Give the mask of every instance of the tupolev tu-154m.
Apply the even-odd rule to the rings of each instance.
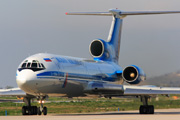
[[[23,96],[24,101],[26,105],[22,107],[22,115],[41,115],[42,113],[47,116],[47,107],[43,106],[43,100],[50,96],[80,97],[93,95],[102,96],[107,98],[123,96],[136,96],[140,98],[143,104],[139,108],[139,114],[154,114],[154,105],[148,105],[148,99],[154,96],[159,95],[180,94],[180,88],[170,87],[159,87],[147,85],[145,86],[136,86],[145,80],[146,76],[143,70],[139,67],[135,65],[130,65],[122,69],[118,63],[119,57],[122,26],[123,19],[127,16],[142,15],[163,14],[167,14],[180,13],[180,11],[135,11],[131,12],[123,11],[116,9],[112,9],[107,12],[78,12],[66,13],[66,15],[85,15],[108,16],[112,16],[113,18],[111,28],[109,34],[108,39],[105,41],[101,39],[96,39],[91,42],[89,46],[89,50],[94,60],[89,60],[82,58],[69,57],[65,56],[51,54],[45,53],[41,53],[30,56],[21,62],[17,70],[16,77],[16,81],[19,88],[17,88],[6,90],[0,90],[0,96],[6,96],[10,95],[19,96]],[[31,99],[37,99],[41,103],[39,107],[35,106],[31,106]],[[125,82],[130,85],[124,85]]]

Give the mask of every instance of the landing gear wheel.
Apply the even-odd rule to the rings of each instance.
[[[32,106],[32,108],[31,108],[33,112],[33,115],[37,115],[37,106]]]
[[[154,114],[154,106],[152,105],[141,105],[139,109],[139,113],[142,114]]]
[[[47,107],[44,107],[43,110],[43,114],[46,115],[47,115]]]
[[[33,115],[33,111],[32,107],[28,107],[28,113],[29,115]]]
[[[42,114],[41,109],[40,111],[40,107],[38,107],[37,110],[37,114],[40,115]]]
[[[145,112],[144,106],[141,105],[139,109],[139,113],[142,114],[146,113]]]
[[[150,113],[148,114],[154,114],[154,106],[152,105],[149,106]]]
[[[23,106],[22,109],[22,115],[26,115],[26,111],[27,107],[25,106]]]

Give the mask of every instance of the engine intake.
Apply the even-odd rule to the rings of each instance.
[[[101,57],[104,52],[104,45],[102,41],[98,40],[96,40],[92,41],[92,43],[90,45],[90,52],[93,57]]]
[[[123,71],[122,76],[125,81],[130,84],[138,84],[146,79],[146,76],[143,70],[140,68],[134,65],[126,67]]]
[[[97,59],[104,60],[109,58],[109,47],[108,49],[109,45],[109,44],[103,40],[99,39],[95,40],[93,40],[90,45],[89,48],[90,54],[91,54],[93,58]]]

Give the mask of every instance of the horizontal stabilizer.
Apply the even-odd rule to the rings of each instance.
[[[110,9],[109,12],[74,12],[66,13],[66,15],[91,15],[106,16],[118,15],[122,16],[135,15],[145,15],[160,14],[167,14],[180,13],[180,11],[123,11],[115,9]]]
[[[69,12],[71,13],[66,13],[66,15],[92,15],[105,16],[112,16],[114,14],[107,12]]]
[[[167,14],[180,13],[180,11],[139,11],[135,12],[136,11],[132,12],[121,12],[120,15],[145,15],[158,14]]]

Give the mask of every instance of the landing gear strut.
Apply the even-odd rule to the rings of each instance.
[[[148,105],[148,101],[149,97],[147,96],[141,96],[141,100],[143,103],[144,104],[140,106],[139,111],[140,114],[154,114],[154,106],[152,105]]]
[[[43,105],[44,101],[43,100],[47,97],[42,97],[41,100],[39,96],[38,100],[40,100],[39,103],[41,104],[40,107],[35,106],[31,106],[31,101],[32,97],[26,97],[25,96],[24,101],[27,106],[23,106],[22,109],[22,115],[41,115],[43,113],[45,115],[47,115],[47,107],[43,107]]]
[[[37,114],[40,115],[43,113],[45,115],[47,115],[47,107],[43,107],[43,101],[41,100],[38,102],[41,104],[40,107],[37,108]]]

